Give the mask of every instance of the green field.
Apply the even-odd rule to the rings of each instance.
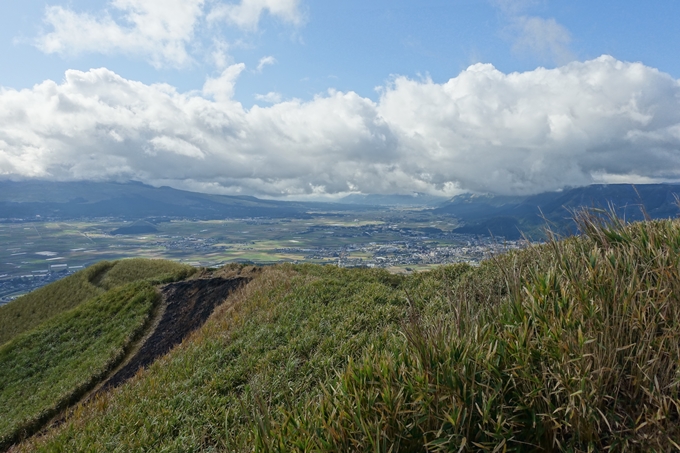
[[[189,262],[219,263],[237,260],[251,260],[271,262],[300,259],[300,256],[275,253],[274,249],[291,246],[294,234],[300,230],[276,228],[266,224],[260,225],[236,221],[174,221],[158,225],[159,232],[153,234],[130,236],[112,236],[107,233],[125,224],[120,222],[102,223],[79,222],[63,223],[0,224],[0,275],[15,276],[41,272],[65,264],[72,269],[102,260],[113,260],[126,257],[164,258]],[[342,243],[325,238],[322,242],[315,235],[305,239],[302,245],[316,246],[320,243],[335,246]],[[295,227],[304,230],[308,225],[296,223]]]
[[[0,278],[43,274],[49,271],[75,270],[102,260],[113,260],[130,257],[160,258],[206,266],[216,266],[235,261],[250,261],[263,264],[282,262],[312,262],[317,263],[334,262],[330,259],[306,260],[304,253],[280,251],[289,248],[339,248],[354,244],[385,243],[404,239],[397,230],[384,231],[370,236],[362,234],[363,229],[372,226],[397,225],[401,228],[420,228],[426,226],[434,226],[445,231],[452,229],[456,224],[416,211],[395,211],[390,217],[382,212],[325,217],[320,215],[311,219],[269,220],[226,220],[204,221],[178,220],[156,224],[158,232],[136,235],[110,235],[111,231],[131,223],[114,219],[84,222],[54,222],[0,223]]]

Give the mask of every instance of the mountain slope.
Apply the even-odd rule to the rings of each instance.
[[[671,451],[680,440],[680,350],[680,306],[675,295],[680,287],[680,223],[669,220],[628,224],[583,213],[576,219],[584,236],[548,243],[494,258],[478,267],[454,266],[401,278],[378,270],[286,265],[267,267],[190,338],[119,389],[102,395],[45,435],[22,445],[26,451],[339,451],[524,451],[531,449],[546,451]]]
[[[116,287],[137,281],[152,278],[173,280],[185,278],[195,272],[195,268],[169,261],[141,259],[131,259],[122,261],[110,262],[102,261],[70,276],[34,291],[0,307],[0,345],[22,333],[31,330],[56,315],[74,308],[87,300],[100,295]]]
[[[641,208],[645,209],[650,218],[655,219],[676,217],[680,211],[676,203],[675,195],[680,193],[680,185],[664,184],[631,185],[627,184],[613,184],[609,185],[594,185],[570,189],[559,192],[544,193],[528,196],[501,196],[465,194],[456,197],[433,211],[438,214],[446,214],[456,216],[467,224],[459,232],[475,234],[503,236],[509,239],[519,239],[522,232],[535,236],[541,236],[540,228],[544,225],[546,220],[558,231],[564,233],[573,232],[572,211],[581,208],[599,208],[606,209],[611,205],[615,207],[617,215],[630,221],[643,220],[645,216]]]
[[[183,279],[196,272],[194,268],[169,261],[141,259],[131,259],[117,262],[102,262],[26,295],[0,308],[0,414],[0,448],[36,431],[50,418],[63,410],[101,380],[111,368],[121,361],[131,346],[145,331],[158,311],[159,297],[155,285],[161,282]]]
[[[153,286],[144,282],[138,282],[115,289],[81,304],[72,310],[60,313],[34,329],[14,338],[0,347],[0,411],[3,415],[0,419],[0,447],[34,432],[45,422],[83,394],[104,376],[108,369],[122,359],[128,346],[143,333],[145,327],[151,318],[159,298]]]
[[[37,216],[56,218],[101,217],[120,217],[134,219],[159,216],[200,218],[207,219],[231,217],[250,217],[263,216],[276,218],[305,216],[308,206],[297,203],[263,200],[248,196],[228,196],[197,193],[165,187],[156,188],[140,183],[67,182],[27,181],[18,182],[0,181],[0,211],[2,218],[33,218]]]

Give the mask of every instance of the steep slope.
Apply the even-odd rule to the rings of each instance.
[[[137,351],[118,369],[104,382],[99,391],[103,391],[122,384],[131,378],[141,369],[147,367],[178,344],[192,332],[201,326],[213,312],[215,308],[223,303],[231,293],[253,278],[247,274],[225,278],[208,274],[198,278],[164,285],[161,289],[162,303],[162,312],[159,320]]]
[[[3,415],[0,419],[0,447],[32,433],[46,421],[79,397],[101,379],[109,369],[124,357],[127,347],[143,333],[160,298],[152,285],[146,282],[140,282],[119,287],[56,316],[32,330],[22,334],[0,347],[0,411]]]

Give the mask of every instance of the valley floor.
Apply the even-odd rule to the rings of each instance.
[[[169,259],[199,267],[219,267],[232,262],[271,264],[284,262],[299,263],[331,264],[343,267],[376,267],[404,273],[429,269],[437,265],[463,262],[477,264],[492,255],[527,246],[525,241],[506,241],[501,238],[453,233],[456,220],[422,211],[394,210],[364,213],[351,213],[326,217],[320,215],[311,219],[253,219],[209,221],[175,220],[158,223],[156,232],[134,235],[114,235],[110,233],[129,223],[119,219],[93,219],[85,221],[72,221],[0,223],[0,305],[28,292],[99,261],[135,257]]]

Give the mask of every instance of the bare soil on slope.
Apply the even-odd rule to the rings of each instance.
[[[200,274],[183,281],[162,285],[159,289],[162,297],[158,307],[154,310],[145,335],[131,345],[126,357],[103,379],[90,390],[80,397],[68,403],[68,408],[64,409],[47,423],[40,423],[23,433],[20,440],[24,440],[34,434],[44,433],[49,429],[59,425],[65,420],[75,404],[88,400],[101,393],[121,385],[134,376],[138,371],[149,366],[158,358],[164,355],[204,324],[216,308],[227,300],[231,293],[252,280],[262,270],[256,266],[229,266],[216,270],[203,270]],[[15,451],[13,447],[8,446],[10,451]],[[0,447],[0,452],[7,449]]]
[[[202,326],[215,308],[227,299],[231,292],[249,281],[250,277],[209,277],[194,279],[168,284],[160,288],[162,299],[161,317],[156,327],[134,354],[98,389],[97,393],[120,385],[135,375],[140,369],[145,368],[180,343],[192,332]]]

